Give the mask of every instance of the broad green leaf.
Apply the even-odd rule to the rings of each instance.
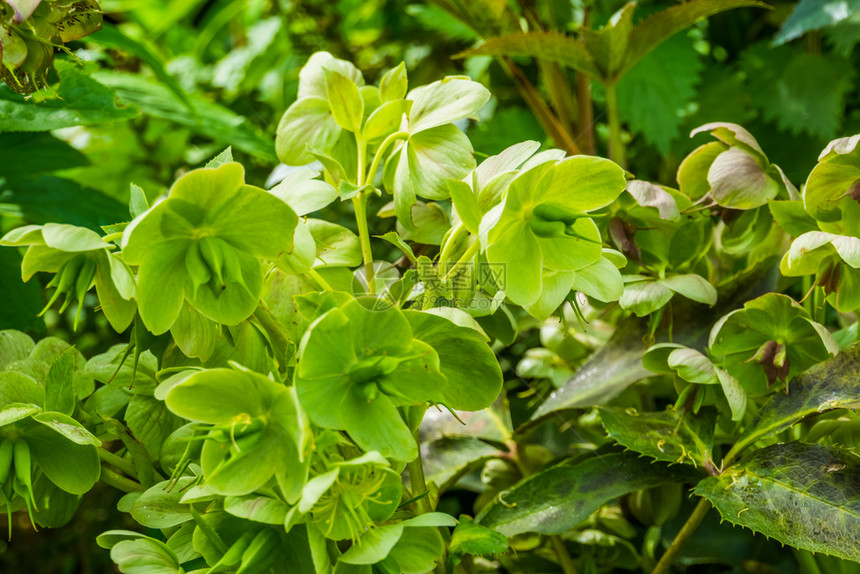
[[[12,180],[0,183],[0,192],[3,196],[0,200],[0,213],[25,218],[32,223],[66,223],[99,231],[102,225],[108,225],[128,219],[127,207],[120,202],[95,189],[86,187],[75,181],[52,176],[45,175],[32,178]]]
[[[32,416],[33,420],[53,430],[67,439],[79,445],[101,446],[102,442],[85,428],[83,425],[68,415],[58,412],[45,411]]]
[[[622,169],[615,163],[603,158],[579,155],[565,159],[553,165],[539,185],[533,192],[533,205],[548,202],[584,212],[596,210],[609,205],[624,191],[627,183]]]
[[[422,131],[448,124],[468,117],[474,114],[483,107],[490,97],[490,92],[479,83],[459,77],[449,77],[415,89],[408,94],[407,99],[412,100],[413,104],[409,116],[409,130],[411,134],[416,134]]]
[[[818,227],[814,219],[808,215],[804,209],[803,202],[798,200],[787,200],[779,201],[773,200],[768,202],[768,206],[774,219],[781,228],[794,237],[798,237],[810,231],[817,231]]]
[[[479,46],[461,53],[457,57],[466,57],[483,55],[498,56],[529,56],[542,60],[559,64],[576,70],[596,79],[600,77],[600,73],[592,56],[588,51],[583,42],[569,36],[555,32],[531,32],[529,33],[517,33],[489,39]]]
[[[452,534],[449,544],[449,553],[456,558],[467,554],[476,556],[495,555],[504,553],[510,547],[507,538],[499,532],[476,523],[470,518],[464,515],[459,518],[459,523]]]
[[[33,340],[26,333],[12,329],[0,330],[0,371],[4,370],[9,363],[25,359],[29,356],[35,346]]]
[[[407,310],[403,311],[411,325],[414,337],[432,346],[439,355],[440,370],[447,380],[442,391],[442,402],[450,408],[469,411],[476,411],[487,407],[495,401],[502,387],[502,373],[495,355],[483,336],[472,328],[460,326],[448,319],[434,314]]]
[[[140,538],[132,540],[123,540],[114,545],[111,550],[111,558],[123,574],[181,574],[185,571],[180,567],[177,557],[169,547],[162,542],[149,538]]]
[[[664,306],[671,300],[674,294],[672,290],[661,281],[645,280],[641,280],[626,284],[623,293],[619,299],[619,305],[623,308],[631,311],[641,318],[650,314]]]
[[[789,383],[787,394],[774,394],[760,409],[749,429],[739,442],[739,445],[747,445],[764,438],[776,435],[788,429],[808,416],[828,410],[843,408],[853,410],[860,410],[860,399],[855,387],[860,379],[860,346],[856,343],[836,356],[812,367]]]
[[[353,81],[337,71],[325,70],[326,86],[326,96],[331,109],[332,117],[341,127],[356,134],[360,133],[364,110],[364,101],[359,92],[358,87]]]
[[[537,532],[547,534],[559,534],[577,525],[606,502],[627,493],[659,485],[672,480],[672,473],[664,466],[627,453],[615,453],[595,457],[570,466],[559,465],[540,472],[518,483],[510,489],[496,496],[494,500],[485,506],[476,519],[479,524],[496,530],[507,536],[528,532]]]
[[[627,54],[621,74],[625,72],[634,66],[644,56],[675,34],[695,24],[697,20],[728,10],[741,7],[751,7],[770,8],[768,4],[754,0],[692,0],[682,4],[657,12],[636,25],[631,33]]]
[[[773,45],[780,45],[799,37],[808,32],[831,26],[849,18],[860,10],[860,3],[856,0],[802,0],[794,6],[793,11],[783,23],[779,31],[774,38]]]
[[[611,16],[607,24],[598,30],[583,27],[580,31],[580,36],[586,48],[594,60],[603,78],[611,80],[615,78],[621,67],[625,58],[631,34],[633,14],[636,4],[629,2]]]
[[[272,194],[278,197],[288,204],[298,216],[303,216],[323,208],[337,199],[338,195],[337,191],[327,182],[316,179],[318,172],[308,167],[302,167],[293,171],[277,185],[270,190]]]
[[[37,282],[23,283],[21,276],[22,259],[16,249],[0,248],[0,301],[15,301],[15,305],[9,304],[0,306],[0,329],[16,329],[38,331],[44,331],[44,321],[37,316],[44,304],[41,289]],[[14,333],[14,331],[0,331],[0,370],[8,362],[16,360],[4,346],[8,341],[6,333]]]
[[[610,438],[627,448],[664,462],[691,464],[696,468],[713,469],[712,453],[716,412],[711,409],[702,409],[699,414],[681,413],[671,410],[649,413],[626,409],[608,407],[600,409],[600,416]]]
[[[163,481],[154,485],[141,494],[135,501],[130,512],[133,518],[143,526],[161,529],[173,527],[193,519],[190,506],[180,502],[186,490],[195,480],[190,477],[182,477],[174,483]]]
[[[35,404],[9,403],[0,408],[0,427],[22,420],[42,411],[41,407]]]
[[[442,492],[451,486],[465,473],[477,467],[489,458],[499,455],[499,450],[477,438],[465,436],[441,438],[433,441],[422,441],[422,462],[427,481],[435,483]]]
[[[819,220],[832,220],[831,212],[841,215],[839,208],[849,211],[857,206],[844,203],[854,201],[850,199],[840,201],[855,181],[860,178],[860,149],[857,145],[860,137],[853,136],[835,140],[829,143],[820,154],[818,163],[808,177],[803,198],[807,213]]]
[[[276,498],[254,494],[240,497],[231,496],[225,499],[224,506],[225,511],[235,516],[262,523],[283,526],[288,508],[285,503]]]
[[[411,101],[402,99],[385,103],[371,113],[366,122],[361,135],[368,141],[375,141],[380,140],[395,132],[400,128],[404,114],[408,114],[412,105]]]
[[[661,280],[661,283],[673,291],[687,298],[697,302],[713,306],[717,301],[717,291],[708,281],[699,275],[695,274],[687,274],[685,275],[674,275]]]
[[[5,133],[0,135],[0,153],[4,160],[0,168],[0,177],[10,178],[31,177],[37,174],[90,165],[88,158],[82,153],[65,142],[53,136],[49,133]]]
[[[384,74],[380,81],[379,89],[380,91],[380,98],[383,103],[386,103],[405,98],[407,91],[407,72],[405,62],[402,62]]]
[[[307,225],[315,243],[315,267],[354,267],[360,265],[362,261],[360,241],[358,237],[346,227],[320,219],[307,219]]]
[[[5,132],[28,131],[48,131],[66,127],[97,124],[130,119],[138,115],[140,110],[133,106],[117,106],[114,92],[90,77],[71,62],[58,60],[55,64],[60,79],[57,89],[57,99],[52,98],[40,103],[29,101],[23,96],[14,93],[6,86],[0,87],[0,131]]]
[[[388,554],[403,534],[405,526],[401,523],[383,525],[373,529],[363,536],[360,541],[349,549],[340,557],[339,561],[349,564],[374,564],[383,560]]]
[[[29,446],[33,458],[47,478],[61,489],[72,494],[83,494],[89,491],[99,479],[101,467],[96,449],[92,444],[77,444],[46,425],[35,425],[26,431],[26,441]]]
[[[624,289],[623,278],[617,267],[604,255],[599,260],[584,268],[577,270],[572,289],[583,293],[600,301],[608,303],[616,301],[622,296]]]
[[[746,527],[790,546],[855,561],[860,560],[860,545],[855,534],[860,524],[860,506],[857,477],[860,466],[856,454],[844,449],[813,444],[788,443],[773,445],[753,453],[746,459],[724,471],[721,475],[705,479],[695,487],[694,493],[706,497],[729,523]]]
[[[131,398],[126,410],[125,421],[135,438],[142,443],[153,460],[157,460],[162,446],[169,436],[179,425],[179,421],[168,409],[164,402],[153,397],[137,394]]]

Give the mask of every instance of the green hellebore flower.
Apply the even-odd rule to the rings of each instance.
[[[695,201],[708,194],[722,207],[745,210],[764,206],[768,200],[782,196],[793,199],[798,197],[796,189],[777,165],[770,163],[755,138],[741,126],[731,123],[715,122],[700,126],[691,132],[690,137],[708,131],[719,141],[702,145],[686,157],[679,168],[677,176],[680,191]]]
[[[286,164],[298,166],[307,165],[315,160],[314,153],[328,153],[339,139],[343,129],[335,119],[327,87],[326,75],[333,72],[339,74],[343,80],[351,81],[357,89],[365,84],[362,74],[352,63],[335,58],[329,52],[317,52],[311,56],[300,72],[299,77],[298,99],[287,110],[281,119],[277,129],[276,150],[279,159]]]
[[[626,184],[623,170],[611,161],[595,157],[577,156],[554,163],[542,163],[520,174],[509,186],[505,200],[487,213],[481,223],[481,235],[486,237],[486,253],[489,262],[502,264],[495,267],[500,285],[513,302],[523,306],[533,305],[540,300],[545,291],[555,293],[556,306],[561,303],[575,282],[575,271],[585,268],[599,260],[602,254],[602,241],[598,229],[586,213],[607,206],[622,193]],[[545,281],[545,270],[549,271],[553,279]]]
[[[218,494],[238,496],[248,494],[262,487],[274,476],[289,501],[295,500],[304,485],[307,473],[303,455],[306,433],[294,391],[263,376],[237,367],[233,369],[212,369],[198,372],[182,379],[167,392],[165,402],[172,412],[189,420],[212,425],[203,447],[201,461],[206,485]]]
[[[60,312],[64,311],[75,298],[78,302],[74,324],[76,328],[83,306],[84,296],[94,284],[101,308],[113,328],[118,332],[124,331],[131,323],[136,313],[134,276],[125,263],[115,254],[111,252],[113,246],[107,243],[94,231],[71,225],[50,223],[43,226],[29,225],[10,231],[0,241],[2,246],[29,246],[22,263],[22,279],[28,282],[36,272],[54,273],[55,277],[47,286],[55,288],[54,294],[43,310],[42,315],[62,295],[64,299]]]
[[[440,357],[431,345],[413,337],[413,329],[403,312],[395,308],[379,311],[371,311],[354,299],[321,315],[309,328],[300,345],[300,358],[295,380],[298,398],[313,423],[325,428],[345,430],[360,447],[368,451],[375,450],[396,460],[410,460],[418,456],[417,446],[411,432],[397,410],[401,406],[423,405],[429,401],[442,402],[446,377],[440,371]]]
[[[773,379],[771,374],[776,373],[779,379],[786,382],[813,365],[839,352],[838,345],[826,327],[812,320],[805,309],[788,296],[775,293],[769,293],[744,304],[744,308],[736,310],[722,317],[712,328],[709,340],[710,351],[713,356],[720,357],[722,367],[740,382],[749,397],[754,397],[766,394]]]
[[[735,421],[742,419],[746,411],[747,397],[739,382],[734,377],[724,370],[714,365],[708,357],[696,350],[678,344],[668,343],[661,343],[652,346],[647,350],[642,360],[644,366],[652,372],[664,374],[675,374],[683,380],[693,384],[702,385],[720,385],[731,412],[731,419]]]
[[[234,325],[248,318],[257,307],[262,285],[261,258],[274,260],[293,248],[293,235],[298,219],[294,211],[284,202],[264,190],[244,184],[244,169],[240,164],[230,162],[217,167],[193,170],[175,182],[167,198],[133,221],[125,230],[122,245],[122,256],[127,263],[139,266],[137,296],[141,318],[151,333],[160,334],[168,330],[177,319],[185,300],[206,317],[218,323]]]
[[[5,363],[5,370],[0,371],[0,492],[0,499],[10,512],[18,501],[23,500],[34,523],[51,523],[59,518],[53,517],[40,518],[38,500],[62,495],[54,495],[46,483],[37,489],[36,469],[40,470],[45,479],[64,492],[79,496],[89,491],[100,477],[100,464],[96,448],[102,442],[68,414],[74,409],[74,401],[72,373],[76,356],[74,351],[68,351],[60,355],[53,366],[43,365],[39,358],[45,355],[44,348],[29,347],[23,338],[15,336],[16,332],[0,331],[0,364]],[[30,375],[41,371],[48,374],[45,382]],[[66,401],[59,396],[64,389],[71,392]]]
[[[389,462],[378,452],[370,452],[357,458],[328,464],[329,470],[309,480],[305,486],[298,504],[288,511],[285,521],[285,527],[288,532],[296,524],[305,519],[309,525],[318,528],[326,538],[333,540],[350,540],[355,544],[361,535],[377,523],[388,519],[393,515],[401,501],[402,491],[402,480],[399,474],[390,468]]]
[[[823,287],[833,305],[841,312],[847,313],[860,307],[860,238],[817,231],[810,231],[796,238],[780,263],[780,270],[783,275],[792,276],[816,275],[816,283]]]
[[[444,544],[437,528],[457,526],[457,522],[452,516],[439,512],[431,512],[398,522],[386,524],[370,530],[340,557],[334,573],[345,572],[364,574],[370,574],[375,570],[370,566],[381,563],[385,565],[384,571],[418,574],[432,570],[444,553]],[[348,569],[343,565],[352,565]]]

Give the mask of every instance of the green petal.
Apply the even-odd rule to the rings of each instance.
[[[377,450],[384,456],[402,461],[409,461],[418,456],[418,449],[414,438],[397,410],[387,396],[381,393],[374,399],[369,401],[353,386],[344,395],[339,407],[340,418],[343,426],[353,440],[365,451]]]

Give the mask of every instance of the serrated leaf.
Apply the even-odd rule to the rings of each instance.
[[[612,16],[607,24],[599,30],[594,30],[587,28],[582,28],[580,32],[582,40],[597,66],[601,71],[604,78],[615,78],[625,59],[632,28],[633,13],[636,5],[634,2],[628,2]]]
[[[777,124],[781,130],[797,135],[803,132],[815,136],[826,138],[839,135],[846,98],[853,84],[854,68],[847,60],[832,54],[825,55],[809,53],[798,46],[782,46],[772,49],[764,41],[749,47],[742,53],[740,67],[747,74],[748,90],[753,103],[761,112],[764,119]],[[827,90],[818,89],[824,85],[828,86]]]
[[[645,139],[657,147],[663,156],[668,155],[670,142],[679,137],[684,112],[695,95],[700,73],[704,67],[700,54],[694,50],[692,40],[680,35],[665,42],[645,57],[619,80],[617,88],[619,110],[622,120],[626,122],[634,132],[642,134]]]
[[[840,408],[860,410],[860,393],[857,388],[860,384],[860,344],[856,343],[836,356],[813,366],[790,382],[786,394],[775,394],[762,406],[746,434],[741,438],[736,448],[782,432],[808,416],[828,410]]]
[[[600,73],[593,58],[583,42],[572,37],[556,32],[529,32],[527,33],[517,33],[489,39],[479,46],[456,55],[455,57],[468,57],[480,55],[501,56],[529,56],[571,68],[586,74],[593,78],[600,78]]]
[[[856,535],[860,522],[860,459],[855,453],[835,447],[790,443],[777,444],[755,452],[746,460],[729,468],[719,476],[707,478],[695,487],[694,493],[709,499],[726,521],[743,526],[794,547],[860,562],[860,543]]]
[[[475,523],[472,519],[466,516],[461,516],[459,525],[454,530],[449,543],[449,553],[454,556],[461,556],[465,554],[480,556],[505,553],[509,546],[508,540],[503,534]]]
[[[480,512],[475,521],[482,525],[492,528],[508,536],[526,532],[537,532],[547,534],[559,534],[580,523],[607,501],[627,493],[656,486],[672,480],[673,476],[666,466],[628,453],[614,453],[591,458],[572,466],[561,465],[545,470],[518,483],[510,489],[501,493]]]
[[[610,408],[602,408],[600,412],[601,419],[609,437],[628,449],[644,454],[657,460],[673,463],[691,464],[698,468],[713,468],[712,453],[716,411],[709,409],[702,409],[699,414],[688,413],[682,414],[671,410],[660,412],[640,413],[630,409]]]
[[[109,88],[101,84],[79,69],[76,64],[58,60],[55,65],[60,79],[57,89],[58,99],[49,99],[40,103],[28,101],[25,97],[14,93],[6,86],[0,87],[0,131],[6,132],[27,131],[47,131],[66,127],[97,124],[129,119],[138,115],[140,110],[133,106],[117,106],[115,93]]]

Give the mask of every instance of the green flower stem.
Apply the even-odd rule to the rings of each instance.
[[[383,157],[389,146],[399,139],[407,139],[409,136],[408,132],[397,132],[390,135],[382,142],[373,159],[370,168],[367,173],[367,177],[363,182],[372,185],[375,179],[376,173]]]
[[[566,574],[576,574],[577,571],[570,555],[560,535],[550,535],[548,537],[559,561],[563,572]]]
[[[415,459],[407,464],[410,478],[411,492],[413,497],[420,496],[428,491],[425,478],[421,453],[419,447],[418,455]],[[419,499],[416,503],[418,509],[422,514],[432,512],[433,508],[428,494]],[[418,442],[418,428],[413,432],[416,442]]]
[[[312,268],[307,272],[307,275],[314,279],[321,288],[325,291],[334,291],[333,287],[319,274],[319,272]]]
[[[368,293],[373,296],[376,292],[375,279],[373,264],[372,246],[371,248],[366,211],[366,204],[367,198],[364,193],[360,193],[352,198],[358,230],[365,270]]]
[[[609,123],[610,134],[609,151],[609,158],[625,169],[627,168],[624,146],[622,141],[620,120],[617,96],[617,86],[615,82],[608,82],[604,84],[606,98],[607,112]]]
[[[450,270],[442,277],[442,281],[445,282],[449,281],[464,264],[474,258],[480,249],[480,241],[476,238],[475,240]]]
[[[135,465],[131,462],[115,454],[108,451],[101,447],[99,447],[97,451],[100,459],[105,462],[127,474],[136,477],[137,475],[137,471]]]
[[[101,472],[100,481],[119,490],[127,493],[136,492],[143,492],[147,489],[137,482],[121,475],[103,466],[102,465]]]
[[[813,297],[813,308],[812,319],[823,325],[826,320],[826,310],[827,308],[826,295],[823,287],[819,286],[814,288]]]
[[[665,574],[669,569],[675,558],[687,540],[691,537],[702,521],[711,507],[710,501],[704,498],[702,498],[684,525],[662,557],[652,572],[652,574]]]

